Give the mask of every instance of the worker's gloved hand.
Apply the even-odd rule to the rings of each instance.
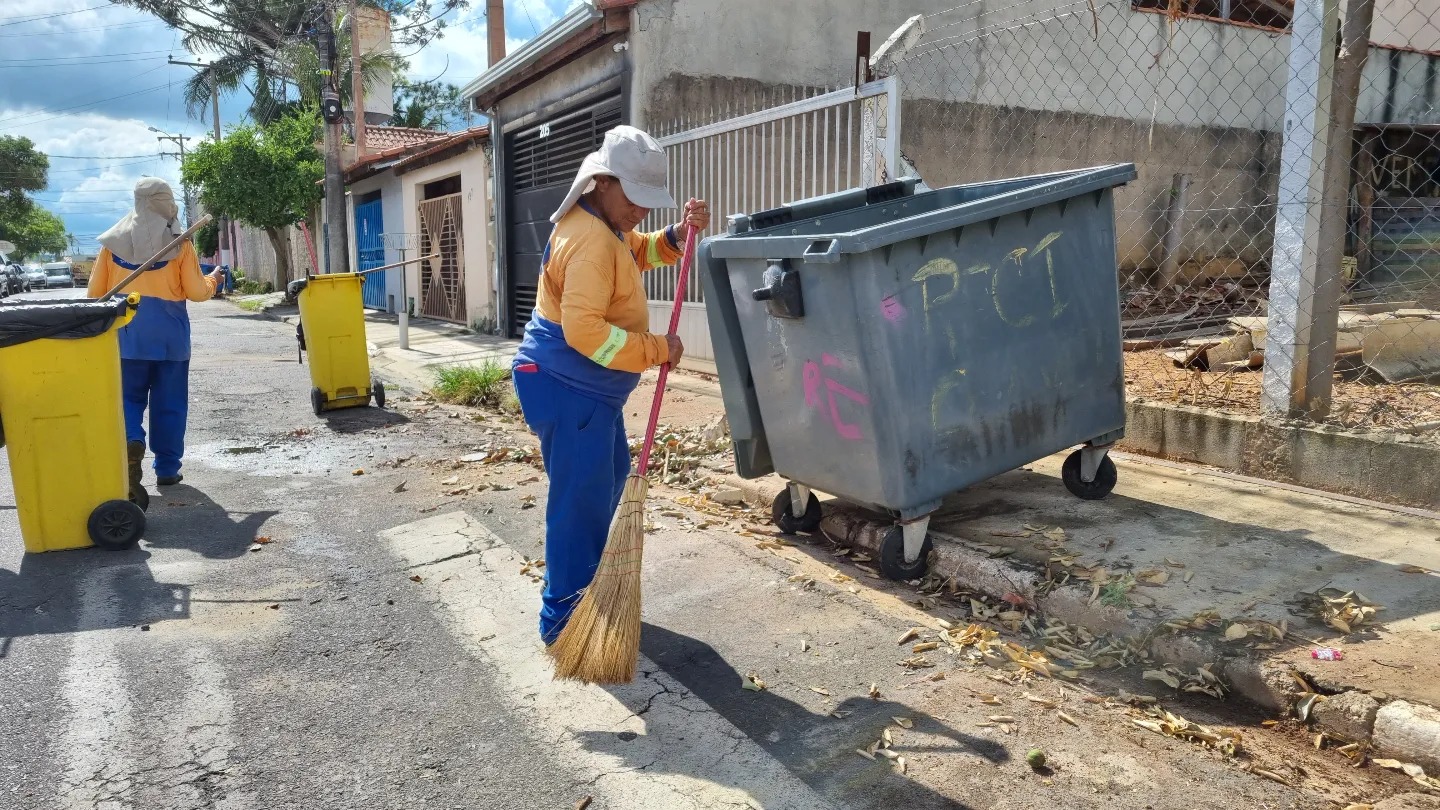
[[[684,350],[683,343],[677,335],[669,334],[666,338],[669,350],[669,355],[668,364],[673,368],[677,367],[682,359]]]

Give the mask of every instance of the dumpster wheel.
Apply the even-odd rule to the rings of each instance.
[[[1075,496],[1087,500],[1099,500],[1109,495],[1116,485],[1118,480],[1117,468],[1112,459],[1107,456],[1101,459],[1093,481],[1086,483],[1081,476],[1083,450],[1076,450],[1066,458],[1062,466],[1062,480],[1067,489]]]
[[[792,508],[793,501],[790,489],[787,485],[773,500],[771,516],[774,524],[784,534],[811,533],[820,527],[822,512],[819,500],[807,490],[808,499],[803,517],[796,518]]]
[[[889,579],[899,581],[910,581],[923,577],[928,568],[928,560],[934,545],[927,534],[919,554],[914,562],[909,563],[905,562],[904,531],[902,525],[895,525],[886,530],[881,538],[879,553],[879,562],[882,573]]]
[[[372,379],[372,394],[375,407],[380,409],[384,409],[386,400],[386,395],[384,387],[380,381]]]
[[[323,391],[317,387],[313,387],[310,395],[312,408],[316,416],[319,417],[323,415],[325,402],[325,396]]]
[[[112,500],[103,503],[93,510],[87,522],[87,529],[90,538],[95,545],[110,550],[123,550],[133,547],[140,539],[144,531],[146,523],[145,515],[139,506],[127,500]]]

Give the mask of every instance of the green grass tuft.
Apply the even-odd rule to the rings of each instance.
[[[505,409],[514,397],[509,381],[511,376],[510,369],[493,361],[487,361],[480,366],[462,365],[441,367],[435,371],[436,382],[432,389],[433,396],[445,402],[470,406]]]

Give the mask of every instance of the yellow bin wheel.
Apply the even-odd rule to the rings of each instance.
[[[138,505],[127,500],[111,500],[101,504],[92,511],[87,523],[87,529],[91,540],[96,546],[110,550],[123,550],[135,547],[144,532],[146,521],[145,513]]]

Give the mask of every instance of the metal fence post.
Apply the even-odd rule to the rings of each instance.
[[[1279,184],[1271,270],[1265,365],[1263,372],[1261,406],[1266,416],[1283,418],[1309,415],[1311,404],[1328,405],[1331,367],[1312,367],[1318,344],[1326,342],[1316,324],[1330,324],[1329,348],[1332,359],[1340,262],[1325,263],[1320,230],[1325,201],[1327,159],[1331,137],[1350,137],[1350,132],[1335,133],[1331,112],[1339,0],[1296,0],[1292,17]]]

